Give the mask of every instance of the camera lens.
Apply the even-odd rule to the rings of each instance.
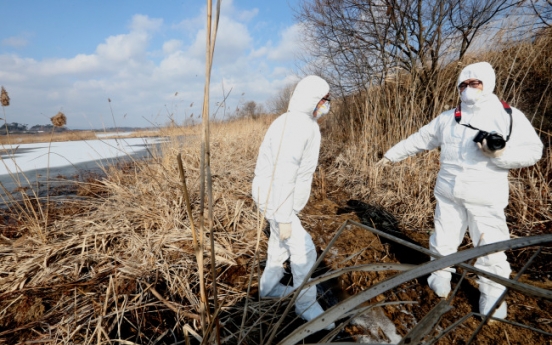
[[[494,151],[499,150],[505,147],[506,142],[505,141],[501,135],[495,133],[491,133],[486,137],[487,147],[492,151]]]

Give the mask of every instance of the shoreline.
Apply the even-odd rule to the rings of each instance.
[[[119,149],[108,146],[109,152],[99,152],[92,146],[87,156],[82,151],[62,153],[50,152],[51,163],[49,167],[39,168],[29,168],[29,162],[45,158],[40,154],[40,150],[49,149],[46,145],[28,144],[32,147],[23,148],[19,147],[15,155],[2,153],[0,161],[1,167],[5,173],[0,174],[0,184],[2,188],[0,192],[0,198],[5,200],[20,201],[20,194],[23,190],[27,195],[35,195],[39,197],[45,197],[48,193],[47,188],[51,189],[62,188],[67,185],[80,183],[91,175],[106,176],[105,171],[108,167],[140,160],[152,158],[152,150],[156,150],[164,141],[160,140],[149,142],[145,141],[138,143],[134,142]],[[69,149],[74,149],[74,145],[69,145]],[[91,158],[91,151],[96,157]],[[70,157],[71,153],[78,156]],[[118,141],[129,140],[125,138]],[[73,140],[66,143],[74,143]],[[104,157],[101,153],[107,153]],[[111,140],[116,139],[107,139],[102,141]],[[39,158],[33,157],[38,155]]]

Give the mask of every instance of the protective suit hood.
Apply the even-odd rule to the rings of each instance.
[[[311,75],[302,79],[297,85],[291,97],[288,108],[288,112],[298,112],[306,114],[313,118],[313,112],[318,103],[324,96],[328,94],[330,88],[327,82],[318,76]]]
[[[482,95],[484,97],[489,95],[493,93],[495,86],[496,78],[495,73],[491,65],[487,62],[481,62],[467,65],[461,72],[458,78],[457,85],[458,87],[463,81],[470,79],[475,79],[479,80],[483,82],[483,86]]]
[[[504,110],[498,98],[493,92],[495,88],[496,78],[493,67],[487,62],[478,62],[467,66],[462,70],[458,78],[457,85],[469,79],[477,79],[483,82],[483,89],[480,96],[474,104],[464,103],[462,100],[462,123],[467,123],[476,128],[489,132],[494,131],[506,137],[509,133],[510,118]],[[464,91],[474,90],[468,87]]]

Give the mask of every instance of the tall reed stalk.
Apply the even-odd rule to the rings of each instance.
[[[216,277],[216,263],[214,243],[213,218],[213,202],[210,145],[210,122],[209,97],[211,73],[220,11],[220,0],[217,1],[217,6],[214,23],[212,19],[212,0],[207,0],[206,46],[206,63],[204,93],[204,98],[202,110],[202,143],[200,163],[201,178],[200,189],[200,238],[201,248],[203,248],[203,232],[209,231],[210,236],[211,270],[213,285],[213,298],[214,310],[218,311],[218,299]],[[205,195],[207,198],[207,208],[208,216],[207,230],[205,228],[204,209],[205,211]],[[208,321],[217,324],[217,343],[220,343],[217,319]],[[206,309],[207,315],[209,315],[209,307],[207,304]],[[199,267],[203,267],[203,262],[198,263]],[[206,333],[205,327],[203,332]]]

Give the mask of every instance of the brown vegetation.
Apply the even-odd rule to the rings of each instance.
[[[98,139],[96,135],[97,132],[91,131],[70,131],[47,133],[46,132],[34,134],[11,134],[8,136],[0,136],[0,145],[14,145],[34,143],[62,142],[84,140],[93,140]],[[143,130],[134,132],[130,134],[125,134],[124,138],[132,138],[155,137],[165,135],[173,135],[172,132],[164,129],[163,131],[147,131]],[[102,139],[115,138],[120,137],[114,132],[112,137],[102,137]],[[174,135],[182,135],[176,133]]]
[[[65,125],[66,125],[67,121],[66,115],[61,112],[58,112],[56,115],[51,118],[51,120],[52,124],[56,127],[61,127]]]
[[[0,277],[1,313],[0,337],[11,342],[37,338],[37,333],[27,331],[41,329],[41,324],[48,323],[56,338],[79,343],[91,338],[104,339],[108,336],[127,337],[137,340],[147,334],[152,337],[160,330],[166,331],[170,324],[178,320],[198,314],[197,305],[198,279],[195,258],[191,243],[191,232],[182,197],[175,156],[182,151],[195,218],[197,216],[198,192],[199,144],[191,142],[182,143],[175,139],[151,163],[137,163],[122,170],[109,170],[109,179],[84,184],[81,188],[88,197],[85,201],[68,201],[62,204],[51,202],[47,229],[41,229],[44,206],[29,199],[19,207],[3,211],[4,221],[1,226],[0,247],[4,255],[0,261]],[[216,258],[220,276],[234,281],[237,277],[225,273],[243,265],[243,272],[250,272],[252,250],[256,240],[257,217],[247,194],[258,145],[267,125],[265,121],[244,121],[240,123],[219,125],[213,129],[213,161],[216,229]],[[229,306],[244,297],[247,280],[245,276],[236,287],[219,281],[219,292]],[[151,312],[162,323],[154,327],[151,320],[142,316]],[[240,136],[248,136],[250,145],[245,145]],[[211,263],[206,256],[207,267]]]
[[[7,92],[3,86],[1,87],[0,96],[0,104],[5,107],[5,106],[9,106],[10,102],[10,99]]]

